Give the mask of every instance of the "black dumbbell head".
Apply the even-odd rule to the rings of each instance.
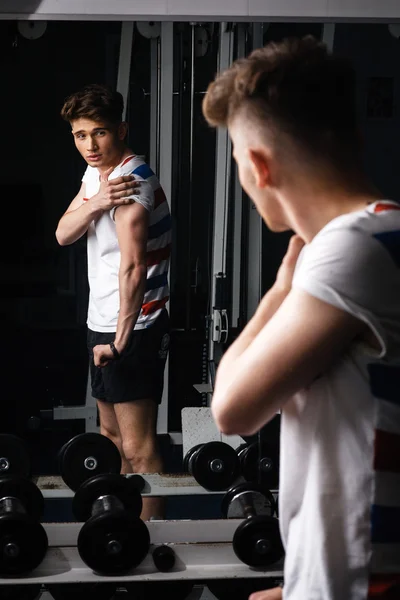
[[[257,482],[244,482],[231,487],[226,493],[223,498],[221,504],[221,513],[224,518],[243,518],[244,516],[240,499],[244,500],[244,495],[249,495],[254,508],[255,515],[266,516],[274,516],[276,512],[276,503],[273,494],[263,485]]]
[[[76,519],[81,522],[87,521],[91,517],[93,505],[96,500],[102,496],[113,496],[117,498],[125,510],[129,511],[134,517],[139,517],[142,510],[142,497],[133,478],[115,474],[101,474],[93,477],[84,482],[75,493],[72,504],[73,513]]]
[[[247,449],[248,445],[247,443],[242,443],[235,450],[240,461],[242,455],[245,450]]]
[[[229,445],[223,442],[215,441],[204,444],[193,452],[189,458],[188,463],[189,471],[201,486],[211,491],[220,491],[228,489],[239,475],[239,461],[235,450]]]
[[[170,546],[166,545],[162,545],[156,547],[153,551],[152,555],[154,563],[157,569],[162,572],[166,572],[171,570],[175,565],[175,561],[176,559],[174,550]]]
[[[112,514],[108,511],[90,518],[82,527],[79,533],[77,546],[81,558],[94,572],[104,575],[120,575],[128,572],[139,565],[148,553],[150,542],[150,536],[146,525],[140,518],[136,518],[126,511],[119,511]]]
[[[257,481],[264,484],[269,489],[277,489],[279,485],[279,447],[273,447],[273,445],[263,441],[260,447],[257,441],[244,448],[240,454],[240,466],[242,475],[246,481]]]
[[[38,522],[25,514],[7,512],[0,515],[0,576],[19,576],[30,572],[37,568],[43,560],[47,551],[48,545],[48,539],[45,531],[42,525]]]
[[[97,433],[84,433],[76,436],[66,443],[59,452],[59,468],[62,479],[71,490],[76,491],[83,482],[98,474],[112,473],[119,474],[121,470],[121,456],[117,447],[109,438]]]
[[[278,519],[271,517],[261,516],[246,519],[239,525],[234,534],[233,541],[233,548],[236,555],[243,563],[253,567],[267,567],[277,562],[283,557],[284,551],[280,535]]]
[[[135,473],[136,474],[131,474],[128,476],[131,481],[139,492],[141,493],[145,490],[146,482],[143,476]]]
[[[31,460],[28,446],[24,440],[14,435],[8,434],[0,434],[0,476],[16,476],[26,478],[31,478]]]
[[[40,520],[43,514],[44,508],[44,498],[39,488],[30,480],[20,477],[0,477],[0,503],[2,498],[8,497],[15,498],[19,501],[29,517],[35,520]]]
[[[187,472],[191,474],[191,471],[189,467],[191,458],[197,450],[201,448],[205,444],[198,444],[191,448],[186,454],[183,460],[183,468],[184,472]]]

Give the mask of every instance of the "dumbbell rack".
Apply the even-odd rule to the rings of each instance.
[[[218,491],[210,491],[199,485],[194,478],[186,473],[174,473],[172,474],[140,474],[145,482],[145,486],[142,492],[142,496],[187,496],[217,494],[221,495],[225,492]],[[41,476],[33,479],[38,487],[39,487],[45,499],[57,499],[73,497],[74,493],[63,481],[60,476]],[[244,481],[243,478],[239,478],[237,482]],[[125,476],[130,478],[130,475]]]
[[[41,584],[46,587],[57,584],[117,582],[121,585],[130,581],[194,581],[197,585],[206,584],[207,580],[215,580],[239,578],[257,578],[264,577],[279,580],[283,578],[281,561],[265,569],[254,569],[240,561],[233,550],[232,541],[234,534],[242,519],[225,519],[183,520],[157,520],[146,522],[150,536],[150,548],[145,558],[135,569],[122,576],[105,576],[94,573],[80,558],[77,546],[77,538],[84,523],[43,523],[49,542],[48,550],[43,561],[32,573],[19,577],[0,578],[0,585],[25,585]],[[210,491],[199,485],[194,478],[186,473],[178,474],[143,474],[144,486],[141,496],[179,496],[217,494],[224,494],[220,491]],[[69,488],[60,476],[41,476],[33,479],[45,499],[73,498],[75,492]],[[162,572],[157,569],[152,558],[152,551],[162,543],[173,547],[177,563],[172,571]]]
[[[43,563],[37,570],[33,579],[25,578],[24,582],[28,583],[37,582],[39,576],[44,584],[105,581],[162,580],[180,580],[189,579],[198,581],[216,578],[220,579],[236,577],[250,578],[263,576],[274,578],[282,578],[282,562],[277,563],[267,570],[253,569],[239,561],[232,548],[232,537],[242,519],[204,519],[198,520],[154,521],[147,522],[152,546],[163,544],[172,545],[180,565],[173,572],[162,573],[155,569],[151,556],[151,550],[145,560],[129,575],[121,577],[104,577],[94,574],[80,559],[76,546],[78,533],[82,525],[78,523],[62,523],[44,524],[49,538],[49,552]],[[146,483],[141,496],[185,496],[217,494],[222,495],[222,491],[209,491],[199,485],[193,477],[185,473],[177,474],[141,474]],[[73,498],[74,493],[59,476],[42,476],[34,479],[45,499]]]
[[[0,584],[36,584],[40,583],[44,585],[74,583],[113,582],[172,580],[192,580],[200,583],[212,579],[255,578],[263,577],[276,579],[283,578],[281,561],[265,570],[253,569],[238,560],[232,548],[232,540],[234,532],[242,520],[238,519],[212,519],[203,520],[151,521],[146,523],[149,529],[151,544],[150,551],[142,563],[129,574],[121,576],[105,576],[97,575],[84,564],[79,556],[77,548],[77,539],[82,523],[49,523],[43,524],[49,539],[49,547],[46,557],[38,568],[30,575],[19,578],[0,579]],[[165,573],[157,570],[151,556],[152,549],[159,544],[167,544],[173,546],[177,559],[174,570]]]
[[[199,485],[193,477],[185,473],[163,474],[155,474],[140,474],[145,482],[145,487],[141,493],[143,497],[172,496],[184,496],[225,494],[219,491],[210,491]],[[33,479],[41,491],[45,499],[53,499],[72,498],[74,493],[63,481],[61,477],[57,476],[41,476]],[[244,481],[243,477],[239,477],[236,483]],[[276,489],[271,491],[276,496],[278,492]],[[130,478],[130,475],[125,476]]]
[[[2,586],[42,584],[42,590],[56,585],[112,582],[123,586],[130,582],[182,582],[189,581],[201,586],[213,581],[244,579],[255,582],[261,578],[269,580],[273,586],[283,578],[283,561],[258,563],[264,566],[256,569],[248,566],[247,558],[239,559],[235,552],[238,529],[243,522],[247,533],[248,528],[243,518],[236,518],[238,514],[233,511],[232,518],[192,520],[163,520],[146,522],[147,530],[139,520],[147,535],[137,537],[137,528],[134,524],[128,542],[139,551],[140,558],[131,570],[117,569],[112,576],[95,573],[88,565],[90,561],[82,559],[82,536],[90,522],[42,523],[49,543],[46,555],[38,567],[23,576],[11,575],[12,570],[4,578],[0,578],[0,596]],[[112,454],[109,441],[101,435],[85,434],[69,441],[60,451],[59,458],[61,476],[43,476],[35,478],[31,481],[41,493],[42,500],[49,499],[71,498],[73,502],[77,501],[78,494],[88,485],[103,485],[95,480],[104,476],[93,470],[105,469],[99,473],[110,473],[106,488],[112,491],[104,496],[112,499],[115,480],[110,489],[110,478],[119,478],[120,467],[118,451]],[[125,475],[128,480],[133,476],[136,480],[125,481],[122,489],[131,489],[128,495],[131,499],[139,489],[142,496],[189,496],[215,494],[224,495],[226,489],[208,484],[208,480],[201,478],[201,486],[189,467],[190,473]],[[17,475],[26,479],[29,475],[29,454],[18,439],[7,439],[3,437],[4,455],[8,470],[12,468]],[[157,568],[153,558],[153,550],[163,545],[169,546],[174,552],[175,566],[166,572]],[[74,510],[75,520],[82,521],[87,518]],[[103,494],[100,490],[94,497],[99,500]],[[280,551],[272,560],[276,560],[282,556]],[[240,483],[241,475],[235,483]],[[121,489],[118,482],[117,490]]]

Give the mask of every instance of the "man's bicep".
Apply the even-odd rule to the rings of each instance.
[[[118,239],[121,255],[121,265],[125,264],[133,266],[142,265],[146,265],[146,256],[148,232],[149,220],[149,213],[140,203],[135,203],[131,205],[119,206],[115,213],[115,220]]]
[[[365,324],[351,314],[321,300],[300,289],[293,289],[276,313],[266,325],[254,341],[254,347],[250,346],[248,355],[244,354],[244,362],[251,362],[261,355],[262,349],[266,352],[271,368],[271,374],[274,375],[274,363],[278,368],[275,377],[282,376],[285,380],[285,384],[295,392],[311,383],[319,374],[327,369],[353,340],[365,330]]]
[[[140,177],[135,176],[135,180],[140,182],[140,187],[132,194],[126,197],[131,199],[145,207],[149,212],[153,210],[154,206],[154,192],[149,182]]]
[[[225,397],[220,403],[227,403],[220,409],[227,412],[229,408],[232,424],[242,422],[244,427],[243,434],[257,431],[261,427],[273,416],[292,395],[310,385],[316,378],[333,364],[357,336],[363,332],[365,324],[350,314],[320,300],[299,289],[293,289],[275,314],[241,356],[235,369],[235,373]]]
[[[86,193],[86,184],[82,181],[81,187],[78,193],[72,201],[67,209],[65,213],[66,214],[75,210],[79,208],[84,200]]]

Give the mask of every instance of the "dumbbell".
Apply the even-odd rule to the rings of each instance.
[[[256,483],[245,482],[229,489],[222,500],[221,509],[223,516],[230,518],[243,518],[242,523],[237,528],[233,537],[233,549],[237,557],[244,563],[253,567],[265,567],[275,563],[283,557],[284,552],[279,529],[279,521],[274,515],[276,511],[275,501],[272,493],[261,485]]]
[[[40,522],[44,506],[44,499],[42,493],[32,481],[18,477],[1,477],[0,482],[0,576],[21,575],[36,569],[43,560],[48,548],[48,540],[46,532]]]
[[[274,446],[266,441],[262,441],[261,445],[257,442],[249,444],[245,443],[240,445],[236,450],[240,466],[240,472],[244,479],[249,482],[256,481],[262,483],[269,489],[277,489],[279,485],[279,448]]]
[[[193,446],[186,454],[183,463],[184,470],[190,473],[199,484],[206,489],[212,491],[216,491],[227,490],[235,481],[239,475],[239,462],[238,457],[234,449],[229,445],[218,440]]]
[[[135,481],[118,474],[101,474],[88,479],[79,487],[74,496],[72,504],[72,508],[74,515],[79,522],[85,522],[78,535],[77,546],[81,559],[95,572],[106,575],[117,575],[125,573],[139,565],[148,553],[150,542],[150,535],[147,527],[140,517],[142,509],[142,497],[136,486]]]
[[[29,449],[25,441],[17,436],[10,434],[0,434],[0,477],[7,476],[17,476],[29,479],[31,476],[31,462]]]
[[[85,433],[75,436],[63,445],[58,454],[58,464],[59,472],[63,480],[71,490],[77,491],[81,484],[95,475],[107,473],[119,474],[121,470],[121,455],[116,445],[108,438],[98,433]]]
[[[155,565],[158,570],[162,572],[167,572],[173,569],[175,565],[176,561],[176,556],[174,550],[169,546],[163,543],[162,545],[155,547],[152,553],[152,557]]]

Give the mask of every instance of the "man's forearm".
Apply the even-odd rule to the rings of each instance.
[[[99,216],[102,211],[94,207],[90,200],[85,202],[78,208],[64,214],[60,220],[56,232],[56,237],[58,242],[61,246],[70,245],[82,237],[86,232],[91,222]]]
[[[121,264],[119,275],[119,283],[120,305],[115,342],[115,346],[119,352],[123,351],[127,344],[141,310],[146,284],[147,267],[142,265],[125,267]]]

